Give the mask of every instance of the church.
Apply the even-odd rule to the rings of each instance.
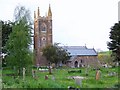
[[[38,6],[37,15],[35,11],[34,13],[34,45],[35,59],[35,65],[40,66],[44,65],[48,65],[47,61],[42,55],[42,48],[46,46],[47,45],[49,45],[53,43],[52,40],[52,14],[50,5],[49,4],[48,15],[42,17],[41,15],[40,17],[40,11]]]
[[[42,48],[46,46],[46,45],[50,45],[53,44],[53,40],[52,25],[52,13],[50,5],[49,6],[48,10],[47,15],[42,17],[40,14],[40,10],[38,6],[37,14],[34,10],[34,44],[35,60],[35,65],[40,66],[44,66],[48,65],[48,63],[46,59],[42,55]],[[72,57],[66,62],[66,65],[70,67],[84,67],[88,65],[98,65],[99,61],[98,63],[97,55],[98,56],[96,51],[93,49],[89,49],[85,46],[67,46],[62,48],[66,49],[69,52]]]
[[[63,48],[67,50],[70,54],[71,56],[70,61],[69,59],[66,63],[66,65],[72,68],[81,67],[85,67],[92,66],[96,67],[100,65],[99,61],[97,57],[98,55],[94,48],[88,48],[85,46],[64,46]]]

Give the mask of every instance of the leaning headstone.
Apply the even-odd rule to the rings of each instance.
[[[98,80],[99,80],[100,76],[100,71],[98,70],[97,69],[95,79]]]
[[[24,67],[23,69],[23,81],[25,78],[25,71],[26,71]]]

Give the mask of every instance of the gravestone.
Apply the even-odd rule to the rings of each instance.
[[[95,79],[98,80],[100,79],[100,71],[98,70],[97,69]]]
[[[111,72],[107,74],[110,76],[116,76],[117,75],[116,72]]]
[[[55,76],[52,76],[52,80],[55,81]]]
[[[37,66],[37,71],[39,69],[40,65],[38,63]]]
[[[45,80],[48,80],[48,75],[45,75]]]
[[[32,77],[35,78],[36,76],[36,71],[32,69]]]
[[[76,84],[81,86],[82,84],[82,80],[79,78],[75,78],[75,82]]]
[[[85,77],[76,76],[72,77],[75,79],[75,82],[78,86],[79,84],[81,88],[82,86],[82,81],[84,78]]]
[[[23,69],[23,81],[25,78],[25,73],[26,69],[24,67]]]

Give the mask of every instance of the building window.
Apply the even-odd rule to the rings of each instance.
[[[41,27],[41,31],[44,32],[48,31],[47,30],[47,27],[45,23],[42,23]]]
[[[83,60],[81,58],[81,63],[83,63]]]
[[[78,66],[78,62],[76,60],[74,64],[75,68],[79,67]]]
[[[44,27],[43,26],[42,31],[46,31],[46,28]]]

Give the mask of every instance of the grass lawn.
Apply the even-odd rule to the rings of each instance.
[[[69,68],[53,69],[52,71],[52,75],[49,75],[48,72],[41,72],[37,70],[36,77],[37,78],[33,78],[32,75],[32,73],[30,76],[26,76],[24,81],[22,76],[14,78],[13,76],[8,76],[7,74],[13,73],[13,71],[11,70],[6,69],[4,70],[3,68],[2,75],[3,73],[2,80],[2,87],[5,88],[68,88],[66,87],[71,86],[77,88],[114,88],[118,83],[118,71],[118,67],[114,67],[116,68],[101,68],[101,73],[100,78],[99,80],[95,80],[95,77],[96,71],[92,69],[88,69],[87,72],[88,70],[88,76],[86,76],[86,68],[74,68],[76,69]],[[86,78],[87,79],[83,79],[82,82],[81,86],[76,84],[74,79],[68,79],[70,78],[67,78],[71,76],[81,76]],[[72,70],[81,70],[81,74],[80,72],[69,73],[67,72]],[[107,74],[111,72],[116,72],[117,74],[117,75],[113,76],[110,76]],[[45,79],[45,75],[48,75],[48,79],[46,81]],[[55,79],[53,81],[53,77],[54,75]],[[120,70],[120,67],[119,68]]]

